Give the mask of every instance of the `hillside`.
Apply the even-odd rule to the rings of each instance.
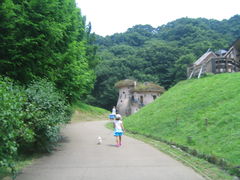
[[[239,37],[240,31],[240,15],[235,15],[229,19],[220,21],[211,19],[197,18],[198,19],[188,18],[181,18],[161,26],[155,28],[150,25],[137,25],[130,28],[125,33],[117,33],[113,35],[104,37],[96,36],[96,44],[98,47],[97,54],[100,58],[99,63],[96,67],[96,80],[92,97],[88,97],[88,103],[109,109],[111,109],[113,105],[116,105],[117,97],[117,92],[113,87],[117,81],[125,79],[134,79],[140,82],[154,82],[168,89],[180,81],[186,79],[186,70],[188,65],[195,61],[209,49],[216,51],[220,49],[228,49],[231,44]]]
[[[73,106],[74,113],[72,115],[71,122],[88,121],[104,120],[108,119],[108,114],[109,116],[110,112],[104,109],[97,107],[96,107],[79,102]]]
[[[128,131],[148,136],[154,139],[158,139],[178,146],[182,149],[216,164],[220,165],[230,170],[231,173],[240,175],[239,172],[240,158],[240,130],[240,113],[239,109],[240,105],[240,73],[236,73],[232,74],[222,74],[210,76],[199,79],[194,79],[182,81],[170,89],[153,103],[146,106],[137,113],[125,119],[125,126]]]

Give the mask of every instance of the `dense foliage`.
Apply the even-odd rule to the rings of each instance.
[[[1,99],[0,104],[0,155],[0,166],[6,166],[14,169],[14,162],[17,158],[18,152],[24,153],[26,152],[47,151],[51,151],[59,137],[59,128],[64,124],[70,120],[70,111],[69,107],[66,103],[64,96],[57,91],[53,84],[45,80],[41,80],[31,83],[26,89],[14,84],[9,78],[0,78],[0,95]]]
[[[139,81],[151,81],[159,84],[167,89],[181,80],[186,79],[186,67],[193,62],[209,49],[209,48],[214,51],[221,49],[226,49],[239,37],[240,31],[240,15],[236,15],[228,20],[219,21],[200,18],[196,19],[186,18],[182,18],[156,28],[154,28],[149,25],[137,25],[129,29],[124,33],[119,33],[105,37],[97,36],[98,54],[101,58],[101,62],[96,68],[96,73],[97,77],[93,94],[93,96],[88,98],[89,102],[96,104],[109,109],[116,104],[117,98],[117,90],[113,88],[116,82],[123,79],[135,79]]]
[[[240,172],[239,168],[240,162],[240,133],[239,129],[240,125],[240,119],[238,107],[240,106],[240,94],[238,93],[240,90],[240,73],[236,73],[232,74],[221,74],[202,78],[195,80],[193,79],[179,82],[178,84],[171,88],[159,98],[155,101],[147,106],[143,107],[140,111],[125,119],[124,119],[126,130],[148,136],[155,139],[161,140],[178,147],[187,152],[209,161],[229,170],[233,174],[240,176]]]
[[[64,96],[57,91],[53,84],[45,80],[41,80],[31,83],[25,91],[27,97],[27,101],[25,104],[25,110],[27,113],[24,119],[25,124],[27,124],[34,133],[34,139],[33,144],[29,144],[23,143],[22,148],[25,150],[31,150],[31,147],[38,150],[45,151],[51,151],[54,146],[57,141],[58,143],[59,136],[59,132],[61,125],[67,123],[70,119],[71,114],[70,107],[66,104]]]
[[[25,114],[23,110],[24,110],[24,105],[26,102],[27,98],[25,94],[23,89],[18,86],[14,86],[12,81],[6,78],[0,78],[0,98],[1,96],[0,105],[0,142],[0,166],[8,166],[13,168],[13,161],[17,154],[18,146],[18,139],[23,139],[27,142],[31,142],[33,139],[33,132],[24,122],[24,118]]]
[[[91,25],[86,26],[85,18],[81,16],[80,10],[77,8],[74,0],[4,0],[0,2],[0,42],[0,74],[19,81],[23,84],[27,84],[38,77],[45,78],[55,83],[58,89],[61,89],[64,94],[68,97],[69,102],[74,102],[82,98],[88,94],[93,87],[95,76],[91,69],[96,65],[96,47],[92,44],[93,38],[90,33]]]

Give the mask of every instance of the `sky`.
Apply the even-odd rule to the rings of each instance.
[[[149,24],[154,27],[157,27],[182,17],[197,18],[201,17],[203,18],[220,20],[227,19],[237,14],[240,14],[240,0],[229,0],[225,1],[215,0],[76,0],[77,5],[81,10],[82,15],[86,16],[88,22],[91,22],[92,26],[92,32],[102,36],[111,35],[115,33],[119,33],[124,32],[135,25],[140,24],[144,25]]]

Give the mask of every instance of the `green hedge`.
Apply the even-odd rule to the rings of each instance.
[[[0,137],[0,166],[14,167],[13,163],[16,156],[19,144],[17,140],[22,139],[27,143],[32,141],[34,132],[24,123],[24,119],[25,115],[24,108],[27,98],[24,91],[20,86],[14,85],[10,79],[0,77],[0,82]]]
[[[59,132],[61,125],[66,123],[66,122],[70,121],[70,117],[71,113],[70,111],[70,107],[66,104],[64,96],[58,92],[53,83],[51,83],[45,80],[39,80],[41,81],[36,81],[30,84],[28,88],[25,90],[27,98],[26,107],[25,111],[27,112],[24,120],[27,125],[34,131],[34,140],[33,144],[29,144],[23,143],[23,147],[27,145],[24,149],[28,149],[35,148],[31,151],[39,150],[44,151],[51,151],[55,144],[59,138]],[[31,148],[27,147],[30,146]]]
[[[24,88],[13,83],[10,79],[6,78],[0,77],[0,147],[0,167],[9,167],[14,171],[14,163],[19,152],[40,151],[51,151],[59,138],[59,131],[61,126],[69,121],[71,115],[70,106],[66,104],[65,98],[62,94],[58,92],[54,85],[46,80],[41,80],[33,82],[26,88]]]

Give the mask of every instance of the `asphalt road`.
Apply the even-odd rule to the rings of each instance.
[[[147,144],[129,137],[123,135],[123,144],[120,148],[115,146],[115,139],[111,130],[104,127],[106,121],[94,121],[90,122],[83,122],[70,124],[62,130],[66,139],[60,144],[60,148],[50,155],[45,156],[37,160],[30,166],[24,169],[22,173],[17,178],[17,180],[201,180],[205,179],[202,177],[193,170]],[[96,144],[98,135],[102,137],[103,141],[101,145]]]

